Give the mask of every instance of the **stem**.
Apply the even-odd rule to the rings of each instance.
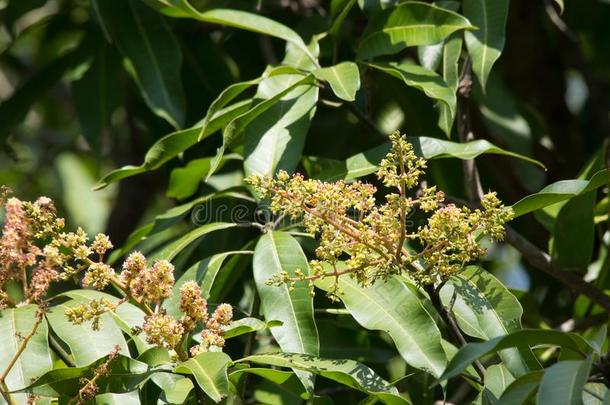
[[[10,391],[4,381],[0,381],[0,393],[6,402],[10,405],[14,405],[16,404],[9,392]]]
[[[7,366],[0,376],[0,384],[4,384],[5,379],[25,349],[27,345],[36,332],[43,319],[43,313],[39,310],[40,312],[36,314],[36,321],[31,331],[23,340],[15,353],[9,362]]]
[[[459,343],[460,346],[464,346],[468,343],[462,334],[452,314],[446,309],[441,300],[437,289],[435,289],[433,285],[427,285],[423,288],[428,294],[433,305],[443,320],[455,341]],[[484,381],[485,368],[479,360],[475,360],[474,365],[475,370],[479,376],[480,380]]]

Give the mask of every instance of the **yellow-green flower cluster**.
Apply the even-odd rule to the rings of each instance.
[[[512,218],[512,211],[504,207],[494,192],[487,194],[481,202],[482,209],[471,210],[444,203],[444,194],[435,187],[418,186],[427,162],[418,157],[404,136],[395,133],[390,136],[392,147],[380,164],[377,175],[384,185],[398,190],[386,194],[384,203],[377,205],[375,199],[376,187],[359,181],[349,184],[343,181],[328,183],[317,180],[308,180],[299,174],[291,176],[281,170],[276,178],[252,176],[246,180],[261,196],[271,200],[271,210],[302,220],[307,231],[318,236],[319,242],[316,252],[317,259],[310,262],[311,275],[297,274],[293,278],[287,273],[277,274],[269,280],[269,284],[278,285],[303,280],[313,281],[318,278],[348,273],[362,285],[367,286],[392,274],[405,273],[422,284],[431,284],[444,280],[461,269],[466,264],[481,257],[485,250],[477,243],[479,236],[488,235],[495,240],[503,239],[504,224]],[[409,229],[408,219],[416,209],[429,215],[426,225]],[[349,270],[336,271],[336,267],[341,258]],[[329,265],[335,271],[328,271]]]
[[[101,326],[101,321],[100,317],[105,313],[110,311],[114,311],[121,302],[113,303],[110,302],[104,298],[97,300],[92,300],[87,303],[77,304],[66,310],[65,315],[69,321],[76,325],[91,321],[93,330],[99,330]]]
[[[190,351],[192,356],[205,352],[222,348],[225,344],[225,339],[223,338],[224,330],[231,322],[233,317],[233,313],[231,305],[227,304],[220,304],[206,322],[206,327],[201,333],[201,344],[194,346]]]
[[[164,313],[155,313],[146,317],[144,322],[143,329],[146,335],[148,342],[157,346],[169,349],[174,349],[182,339],[184,332],[184,328],[182,324],[169,315]]]
[[[153,263],[153,266],[148,266],[146,259],[142,253],[136,251],[130,254],[123,265],[123,270],[120,277],[121,280],[129,291],[132,297],[148,302],[157,302],[169,297],[171,295],[175,280],[173,275],[174,267],[168,260],[158,260]]]

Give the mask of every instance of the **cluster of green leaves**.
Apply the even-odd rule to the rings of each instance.
[[[2,46],[2,66],[16,75],[28,70],[17,57],[39,43],[37,67],[0,105],[0,138],[13,155],[28,150],[41,161],[48,152],[67,187],[79,187],[64,205],[74,219],[109,216],[88,190],[91,164],[66,151],[74,139],[54,135],[55,130],[77,134],[98,163],[95,172],[128,160],[131,164],[100,175],[97,190],[119,183],[119,197],[145,174],[155,176],[152,187],[178,203],[159,214],[168,201],[149,193],[127,201],[146,214],[109,260],[114,263],[136,248],[153,258],[171,260],[177,269],[175,295],[164,304],[169,314],[178,314],[178,287],[188,280],[197,280],[208,303],[232,302],[237,318],[225,333],[226,351],[203,353],[184,362],[175,362],[167,350],[149,346],[135,327],[142,324],[144,312],[128,301],[103,317],[100,331],[70,323],[63,314],[67,308],[96,299],[119,300],[109,293],[56,286],[43,321],[4,380],[14,402],[25,403],[33,393],[41,403],[74,399],[83,383],[118,345],[120,354],[100,380],[96,403],[192,403],[214,401],[290,404],[299,402],[425,404],[446,398],[453,402],[569,404],[600,403],[610,398],[606,327],[610,305],[603,306],[610,267],[607,186],[610,182],[604,147],[595,144],[595,155],[573,179],[557,181],[543,188],[545,165],[530,156],[549,141],[534,135],[536,114],[518,103],[492,69],[504,49],[509,0],[413,1],[335,0],[329,3],[294,1],[284,8],[272,1],[105,0],[10,0],[1,11],[8,40]],[[296,225],[262,210],[242,178],[252,174],[273,176],[280,169],[328,181],[364,179],[369,182],[389,147],[385,136],[398,128],[407,134],[417,154],[429,160],[429,180],[457,201],[468,199],[469,178],[462,179],[462,166],[483,155],[494,175],[481,174],[486,186],[503,186],[504,164],[517,173],[504,183],[531,192],[512,205],[517,219],[531,213],[550,242],[540,250],[520,236],[508,239],[516,247],[492,246],[489,261],[466,267],[438,290],[438,296],[468,343],[456,338],[427,291],[400,275],[364,289],[348,276],[339,277],[340,302],[331,303],[321,293],[312,298],[306,283],[277,287],[265,283],[275,273],[307,273],[316,241]],[[36,321],[34,305],[0,311],[0,371],[6,368]],[[11,166],[1,180],[20,191],[20,184],[33,173],[38,187],[48,179],[36,171]],[[57,141],[49,151],[32,128],[41,117]],[[69,88],[74,121],[47,90]],[[474,115],[493,137],[471,140],[469,115]],[[553,278],[529,277],[517,251]],[[511,288],[510,270],[532,285],[528,289]],[[572,276],[589,287],[564,294],[572,287],[561,274]],[[328,292],[334,281],[321,279],[314,286]],[[132,144],[150,145],[144,154]],[[531,215],[517,225],[529,227]],[[557,295],[557,279],[565,284]],[[413,217],[415,227],[426,219]],[[94,219],[83,225],[101,226]]]

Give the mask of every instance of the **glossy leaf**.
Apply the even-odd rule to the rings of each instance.
[[[356,93],[360,87],[360,75],[357,64],[351,62],[343,62],[334,66],[316,69],[312,72],[317,79],[328,82],[335,95],[339,98],[348,101],[354,101]]]
[[[588,342],[578,335],[552,330],[543,330],[523,329],[504,336],[500,336],[485,342],[477,343],[470,343],[460,349],[456,355],[452,358],[439,380],[443,380],[451,378],[459,374],[469,365],[475,360],[485,355],[509,348],[515,347],[526,348],[532,345],[547,345],[558,346],[563,349],[568,350],[582,357],[586,357],[586,353],[591,352],[593,349]]]
[[[219,352],[206,352],[198,355],[178,365],[175,370],[176,373],[193,374],[198,384],[209,397],[217,403],[229,394],[229,386],[227,372],[227,366],[231,363],[231,359],[225,353]]]
[[[104,31],[112,40],[126,60],[128,70],[133,76],[151,110],[177,128],[182,127],[185,119],[184,100],[181,79],[182,54],[180,45],[162,16],[139,1],[133,0],[92,0],[92,7]]]
[[[553,365],[547,369],[540,383],[538,390],[537,400],[539,404],[575,405],[582,404],[582,399],[583,389],[587,381],[591,367],[592,361],[592,356],[584,360],[575,360],[561,361]]]
[[[407,85],[422,91],[429,97],[440,102],[439,104],[444,106],[449,109],[450,116],[455,116],[457,99],[455,90],[447,85],[443,79],[438,74],[419,65],[391,62],[384,64],[370,64],[370,66],[385,72],[401,80]],[[450,126],[442,121],[438,121],[442,129],[448,134],[450,130]]]
[[[178,374],[168,373],[157,373],[152,376],[151,380],[164,391],[162,399],[172,404],[181,404],[185,402],[189,394],[194,387],[193,383],[190,378]]]
[[[208,233],[237,226],[235,223],[227,223],[220,222],[216,223],[212,223],[203,225],[196,228],[189,232],[185,235],[170,243],[154,254],[153,259],[160,260],[162,259],[171,261],[184,249],[189,245]]]
[[[409,365],[423,370],[430,373],[436,377],[440,376],[446,364],[446,356],[441,344],[441,334],[433,319],[422,305],[421,298],[412,292],[407,285],[397,278],[389,278],[384,282],[379,282],[368,288],[361,287],[350,276],[340,276],[339,281],[339,298],[358,323],[368,329],[385,331],[390,335],[401,355]],[[328,292],[332,287],[334,278],[318,279],[314,285]]]
[[[443,44],[442,76],[446,84],[454,95],[457,91],[459,82],[459,75],[458,66],[462,48],[462,38],[458,34],[454,34]],[[456,110],[445,104],[439,104],[439,126],[445,133],[449,138],[456,114]]]
[[[309,287],[304,283],[297,283],[291,291],[286,284],[279,287],[267,285],[266,281],[275,274],[286,271],[291,277],[295,277],[297,269],[308,275],[309,267],[306,257],[297,241],[287,233],[273,231],[262,236],[256,246],[252,264],[256,286],[261,300],[261,311],[266,321],[281,321],[283,325],[272,328],[271,332],[283,351],[315,355],[319,354],[319,346],[318,333],[313,314],[313,299],[309,293]],[[299,377],[308,391],[313,389],[313,381],[307,373],[300,373]]]
[[[376,56],[396,53],[409,46],[430,45],[440,42],[455,31],[474,28],[466,18],[454,12],[421,2],[409,1],[377,13],[373,16],[362,37],[357,57],[361,59],[370,59]]]
[[[493,65],[499,57],[504,47],[505,39],[505,29],[508,12],[509,0],[464,0],[462,7],[464,15],[478,30],[466,31],[464,37],[467,48],[472,61],[472,68],[484,90],[490,72]]]
[[[515,203],[512,207],[516,217],[521,216],[553,204],[570,199],[576,196],[586,193],[604,185],[609,181],[610,171],[606,170],[601,170],[593,175],[589,180],[564,180],[556,182],[547,186],[535,194],[527,196]]]
[[[480,140],[464,143],[458,143],[430,137],[408,137],[408,141],[413,145],[416,154],[427,159],[449,158],[472,159],[483,154],[494,154],[510,156],[544,167],[540,162],[532,159],[500,148],[485,140]],[[379,162],[383,159],[390,149],[390,144],[384,144],[347,158],[344,162],[332,166],[326,169],[316,177],[329,181],[335,181],[341,179],[349,181],[377,172]]]
[[[65,316],[65,311],[79,303],[77,300],[71,300],[67,302],[53,307],[47,314],[47,318],[54,333],[63,341],[67,344],[74,359],[76,366],[81,367],[86,366],[99,359],[106,356],[114,350],[118,344],[121,354],[128,356],[129,351],[121,330],[113,320],[112,315],[108,313],[101,316],[101,326],[99,331],[94,331],[89,323],[77,325],[72,324]]]
[[[521,305],[515,296],[511,294],[503,284],[487,271],[477,266],[468,266],[457,275],[451,278],[441,291],[441,297],[444,304],[449,307],[455,292],[455,299],[453,306],[453,313],[461,330],[468,335],[477,338],[487,340],[521,330],[521,318],[523,311]],[[499,353],[512,374],[517,377],[529,371],[528,363],[536,365],[533,355],[525,348],[524,353],[528,361],[523,358],[518,349],[511,348]]]
[[[494,399],[498,399],[506,389],[515,379],[504,365],[500,364],[495,364],[486,368],[484,376],[485,389],[486,393],[484,394],[492,395]]]
[[[538,371],[531,372],[520,377],[514,381],[507,387],[502,395],[497,402],[496,405],[508,405],[525,403],[533,394],[537,388],[544,374],[544,370],[536,370]]]
[[[38,328],[6,377],[5,382],[8,388],[13,392],[29,385],[32,380],[36,379],[53,368],[51,352],[48,342],[48,328],[46,320],[43,318]],[[2,347],[0,351],[0,373],[4,371],[20,346],[23,339],[31,333],[37,320],[36,316],[37,306],[33,305],[28,305],[16,308],[8,308],[0,311],[0,339]],[[13,394],[14,399],[20,403],[26,403],[26,396],[22,394]]]
[[[241,362],[248,362],[273,366],[291,368],[310,372],[335,381],[347,386],[361,391],[371,395],[387,404],[409,404],[407,400],[399,396],[397,389],[381,378],[372,370],[366,366],[353,360],[331,359],[325,359],[314,356],[292,353],[272,353],[249,356],[238,361]]]

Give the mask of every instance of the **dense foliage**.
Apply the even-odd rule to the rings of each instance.
[[[610,401],[610,364],[606,331],[610,312],[609,150],[608,33],[610,6],[600,1],[566,4],[562,1],[488,0],[438,1],[318,0],[8,0],[0,3],[0,185],[0,325],[0,403],[121,404],[180,403],[356,403],[599,404]]]

